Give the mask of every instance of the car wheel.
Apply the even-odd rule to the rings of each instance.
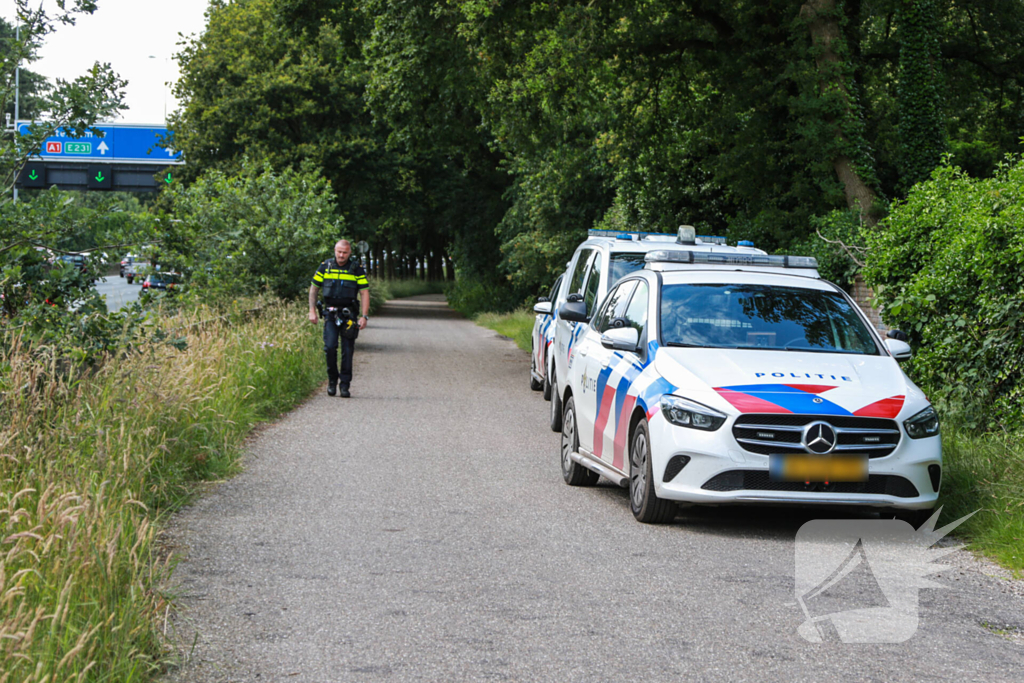
[[[561,435],[561,468],[564,481],[571,486],[593,486],[598,482],[599,475],[576,462],[571,459],[572,452],[578,452],[579,444],[575,414],[574,401],[571,396],[566,402],[563,417]]]
[[[544,387],[540,380],[535,379],[536,374],[536,368],[535,353],[531,353],[531,360],[530,383],[530,389],[534,391],[539,391]]]
[[[553,385],[551,389],[550,414],[550,427],[553,432],[561,432],[562,428],[562,421],[563,415],[561,398],[559,395],[557,385]],[[552,370],[552,379],[554,380],[554,373]]]
[[[545,401],[550,401],[552,397],[552,388],[550,378],[550,374],[547,372],[545,372],[542,389],[543,391],[543,397]],[[547,365],[550,367],[550,360]]]
[[[637,520],[643,523],[657,524],[671,521],[675,516],[677,509],[674,502],[658,498],[655,492],[651,458],[651,452],[649,432],[646,421],[641,421],[635,429],[630,446],[630,502],[631,510]]]

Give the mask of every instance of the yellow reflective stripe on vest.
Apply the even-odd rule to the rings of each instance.
[[[362,285],[367,285],[368,287],[368,281],[366,277],[364,276],[359,276],[357,280],[357,284]]]
[[[350,281],[354,281],[358,282],[361,278],[361,276],[339,272],[331,272],[329,271],[323,274],[323,279],[330,279]],[[365,281],[365,277],[361,279]]]
[[[322,274],[319,271],[314,274],[313,279],[314,282],[318,283],[322,282],[324,278]]]

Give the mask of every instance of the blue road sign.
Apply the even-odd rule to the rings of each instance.
[[[102,136],[90,131],[80,138],[69,137],[64,129],[59,129],[56,135],[47,138],[39,154],[39,159],[69,162],[77,161],[149,163],[167,165],[184,163],[180,153],[171,146],[163,147],[158,145],[171,138],[168,129],[163,127],[128,124],[100,124],[95,127],[102,132]],[[18,128],[21,134],[27,134],[30,123],[20,121]]]

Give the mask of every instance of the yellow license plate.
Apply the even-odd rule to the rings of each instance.
[[[799,454],[770,455],[770,478],[775,481],[823,482],[862,482],[868,480],[868,458],[864,455],[844,455],[818,456]]]

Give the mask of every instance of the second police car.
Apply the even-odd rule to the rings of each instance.
[[[581,300],[561,303],[558,318],[577,327],[569,338],[563,378],[556,384],[562,406],[560,458],[564,481],[573,486],[594,485],[601,475],[629,489],[632,513],[642,522],[663,522],[674,518],[677,502],[712,504],[758,503],[857,506],[882,509],[913,522],[922,522],[937,500],[941,477],[941,444],[938,420],[924,393],[901,371],[897,362],[911,356],[905,341],[880,337],[854,303],[839,287],[819,278],[813,257],[770,256],[757,249],[704,244],[684,225],[677,244],[646,253],[647,267],[618,280],[596,308]]]

